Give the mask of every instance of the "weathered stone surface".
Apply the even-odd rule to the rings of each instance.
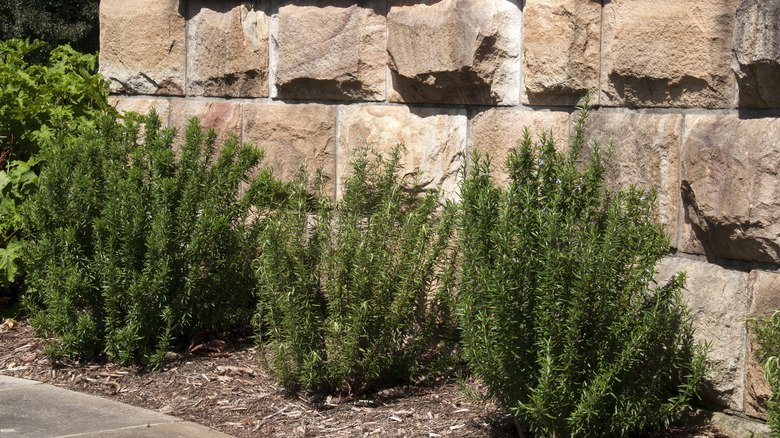
[[[767,318],[780,308],[780,274],[774,272],[760,271],[752,271],[750,275],[751,293],[750,307],[748,316],[752,318]],[[767,419],[767,401],[771,394],[771,390],[764,377],[764,369],[754,357],[754,346],[752,342],[754,334],[751,328],[748,334],[749,341],[747,355],[746,392],[746,414],[757,418]]]
[[[523,12],[523,100],[525,104],[536,105],[575,105],[587,90],[593,95],[593,103],[598,103],[601,33],[601,2],[574,0],[526,0]]]
[[[489,154],[494,171],[492,176],[495,182],[502,187],[507,187],[509,183],[509,177],[506,168],[506,161],[511,149],[518,146],[524,135],[524,130],[526,126],[535,142],[544,131],[552,131],[553,138],[560,150],[565,150],[568,142],[568,133],[569,113],[557,111],[523,111],[504,109],[491,109],[479,113],[471,120],[469,152],[478,151],[482,154]]]
[[[147,94],[184,95],[186,57],[184,3],[177,0],[141,0],[131,3],[120,0],[102,0],[100,4],[100,71],[110,83],[110,91]]]
[[[684,252],[738,259],[780,263],[780,185],[778,181],[780,170],[780,119],[740,119],[734,116],[716,115],[686,115],[682,159],[681,189],[684,213],[680,247]]]
[[[386,96],[386,2],[382,0],[357,1],[353,0],[332,0],[325,5],[318,1],[296,1],[288,2],[278,10],[278,59],[276,65],[276,84],[278,96],[282,98],[355,100],[384,100]]]
[[[164,127],[168,125],[170,109],[170,102],[165,99],[141,98],[132,98],[108,96],[108,103],[113,107],[121,114],[127,112],[135,112],[146,116],[153,107],[155,109]]]
[[[730,67],[730,52],[732,43],[733,23],[737,0],[662,0],[651,2],[624,0],[606,1],[603,8],[602,81],[601,105],[693,107],[718,108],[734,106],[734,75]]]
[[[694,328],[694,341],[700,342],[710,341],[711,347],[708,356],[718,368],[704,389],[702,395],[703,401],[711,405],[728,408],[737,411],[743,411],[744,399],[745,346],[746,342],[745,318],[748,311],[748,273],[726,269],[715,264],[673,257],[668,257],[658,267],[657,281],[662,285],[675,273],[685,270],[687,280],[683,295],[690,309]]]
[[[376,152],[385,156],[399,143],[405,144],[406,152],[401,159],[402,175],[406,178],[411,178],[416,170],[421,170],[419,185],[428,188],[439,187],[450,197],[455,196],[458,180],[458,172],[463,163],[466,144],[467,118],[464,110],[412,109],[394,106],[350,106],[342,108],[339,120],[338,175],[337,185],[340,196],[344,181],[350,175],[350,158],[354,150],[366,144],[371,144]]]
[[[589,140],[599,140],[601,148],[607,147],[609,142],[613,142],[613,153],[606,176],[606,186],[611,189],[627,189],[631,184],[646,188],[654,186],[658,189],[656,219],[664,224],[672,245],[677,246],[679,211],[679,153],[683,116],[673,114],[634,114],[595,112],[590,114],[586,135]]]
[[[522,17],[516,0],[448,0],[425,2],[406,0],[392,0],[392,6],[388,14],[388,49],[393,86],[390,97],[391,101],[515,105],[519,100],[519,60]]]
[[[268,97],[269,30],[269,19],[262,2],[243,2],[235,0],[214,1],[210,0],[197,0],[188,3],[188,37],[187,41],[188,57],[188,94],[199,96]]]
[[[298,172],[299,166],[303,164],[311,177],[319,167],[329,180],[326,186],[327,195],[335,196],[336,144],[336,122],[337,106],[306,104],[295,105],[246,103],[244,107],[244,142],[251,143],[265,150],[265,157],[261,167],[273,166],[275,175],[285,181],[293,180]]]
[[[179,129],[173,145],[179,146],[184,144],[187,127],[191,118],[197,116],[204,131],[214,129],[217,134],[216,146],[219,150],[224,144],[230,134],[235,134],[240,142],[242,125],[241,104],[232,102],[199,101],[191,100],[176,100],[171,103],[171,126]]]
[[[780,0],[742,0],[737,9],[734,32],[732,55],[732,67],[737,77],[738,89],[738,107],[780,107],[780,50]]]

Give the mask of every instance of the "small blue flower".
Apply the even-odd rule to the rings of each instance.
[[[561,184],[561,180],[560,179],[556,179],[556,184]]]

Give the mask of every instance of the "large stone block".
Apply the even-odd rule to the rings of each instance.
[[[679,211],[679,151],[682,132],[683,116],[675,114],[635,114],[595,112],[590,114],[586,135],[589,140],[599,140],[601,148],[606,148],[612,142],[613,152],[605,178],[606,186],[611,189],[626,189],[631,185],[648,188],[654,185],[658,191],[656,215],[655,219],[663,223],[673,246],[677,246]]]
[[[279,8],[278,17],[277,56],[275,74],[278,97],[305,99],[368,100],[384,100],[386,96],[386,2],[382,0],[335,0],[323,5],[317,1],[296,1],[287,2]]]
[[[602,78],[601,104],[618,106],[723,108],[734,106],[734,75],[729,64],[737,0],[663,0],[648,2],[625,0],[605,2],[603,13]]]
[[[106,79],[110,81],[110,91],[145,94],[184,95],[186,59],[184,2],[177,0],[141,0],[130,3],[122,0],[102,0],[100,4],[100,71]]]
[[[744,384],[746,337],[745,320],[748,310],[748,273],[724,268],[714,264],[674,257],[668,257],[658,267],[657,281],[662,285],[675,273],[685,271],[687,280],[683,295],[690,309],[694,330],[694,342],[710,342],[711,348],[708,355],[717,368],[705,386],[702,397],[707,404],[742,412],[744,408]]]
[[[733,39],[732,66],[737,78],[738,90],[738,107],[780,107],[780,50],[780,0],[742,0],[737,9]]]
[[[751,271],[750,276],[751,288],[750,307],[748,316],[752,318],[767,318],[780,308],[780,274],[775,272],[759,271]],[[747,336],[749,336],[747,363],[746,384],[746,414],[757,418],[767,419],[767,402],[771,394],[771,389],[764,377],[764,371],[761,365],[754,357],[754,347],[753,342],[754,334],[751,328]]]
[[[469,150],[473,152],[477,151],[482,154],[489,154],[494,171],[492,175],[495,182],[502,187],[507,187],[509,183],[509,178],[506,166],[506,162],[511,149],[519,145],[524,136],[525,127],[535,142],[543,132],[552,132],[553,138],[560,150],[565,150],[568,140],[568,132],[569,114],[561,111],[524,111],[504,109],[489,109],[478,114],[471,120]]]
[[[685,133],[681,161],[681,188],[684,213],[680,247],[684,252],[738,259],[780,263],[780,185],[778,181],[780,169],[780,119],[740,119],[734,116],[716,115],[690,115],[685,118]]]
[[[387,48],[392,78],[391,101],[513,105],[519,102],[519,72],[520,40],[522,17],[516,0],[448,0],[424,2],[409,0],[391,0],[392,6],[388,14],[388,39]]]
[[[595,97],[593,103],[598,103],[601,33],[601,2],[574,0],[526,0],[523,12],[523,100],[525,104],[536,105],[575,105],[587,90]]]
[[[414,109],[396,106],[348,106],[342,107],[339,119],[338,171],[337,185],[340,197],[344,181],[350,174],[350,159],[354,150],[367,144],[371,145],[376,152],[385,156],[400,142],[405,146],[406,151],[401,160],[402,175],[408,182],[416,170],[422,171],[417,183],[421,187],[442,189],[449,197],[455,196],[458,182],[458,172],[463,164],[466,144],[467,120],[465,110],[445,110],[422,108]]]
[[[204,131],[213,129],[217,135],[216,146],[218,150],[222,147],[230,134],[235,134],[240,142],[242,135],[242,111],[240,103],[225,101],[221,102],[213,101],[197,101],[189,100],[176,100],[171,103],[171,126],[179,129],[173,144],[177,146],[183,145],[186,137],[186,130],[191,118],[197,116]]]
[[[188,57],[187,73],[188,77],[188,94],[199,96],[268,97],[269,31],[269,18],[263,6],[264,2],[243,2],[235,0],[196,0],[188,3],[188,37],[187,41]]]
[[[305,166],[312,184],[315,171],[320,167],[328,180],[325,189],[329,196],[335,196],[336,146],[336,132],[337,106],[314,104],[275,104],[245,103],[244,108],[244,141],[255,145],[265,150],[265,156],[262,167],[273,166],[275,175],[285,181],[290,181],[295,178],[301,165]]]

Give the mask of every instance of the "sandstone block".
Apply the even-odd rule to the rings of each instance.
[[[751,294],[750,307],[748,316],[752,318],[767,318],[780,308],[780,274],[774,272],[758,271],[750,272]],[[771,389],[764,377],[764,371],[761,365],[754,357],[753,333],[752,328],[748,334],[749,344],[748,342],[746,384],[746,414],[767,420],[767,402],[771,394]]]
[[[780,167],[780,119],[740,119],[734,116],[716,115],[686,115],[685,132],[681,161],[681,188],[684,212],[680,246],[684,252],[738,259],[780,263],[780,186],[778,182]]]
[[[594,96],[594,103],[598,103],[601,32],[601,2],[575,0],[526,0],[523,12],[523,100],[526,105],[575,105],[587,90]]]
[[[692,107],[721,108],[734,106],[734,75],[730,67],[730,52],[732,43],[733,23],[737,0],[663,0],[651,2],[642,2],[627,0],[612,0],[603,6],[602,89],[600,100],[601,105],[659,107]]]
[[[318,1],[289,1],[278,10],[278,58],[276,62],[276,84],[278,96],[282,98],[356,100],[384,100],[386,95],[386,2],[382,0],[355,1],[351,0],[329,1],[325,7]]]
[[[110,91],[144,94],[184,95],[186,57],[184,3],[177,0],[141,0],[131,3],[120,0],[105,0],[100,2],[100,71],[106,79],[110,81]]]
[[[780,95],[777,91],[780,87],[780,0],[742,0],[737,9],[733,39],[732,66],[737,78],[738,88],[738,107],[780,107]]]
[[[654,186],[658,189],[656,219],[663,223],[673,246],[677,246],[679,207],[679,152],[683,119],[681,115],[634,114],[595,112],[590,115],[586,135],[589,140],[599,140],[601,148],[606,148],[611,141],[613,145],[613,153],[606,175],[606,186],[610,189],[626,189],[631,185],[648,188]]]
[[[422,187],[442,189],[449,197],[455,196],[458,182],[458,171],[463,164],[466,145],[467,117],[464,110],[412,109],[405,107],[377,106],[350,106],[342,108],[339,119],[338,178],[337,185],[340,196],[344,181],[350,174],[350,158],[354,149],[370,144],[376,152],[384,156],[399,143],[405,144],[406,152],[401,161],[403,178],[412,178],[415,171],[420,169],[421,175],[417,184]]]
[[[560,150],[565,150],[568,140],[568,132],[569,114],[565,112],[549,111],[527,111],[492,109],[477,114],[471,121],[470,135],[471,143],[469,148],[471,152],[478,151],[482,154],[489,154],[494,171],[493,176],[494,181],[502,187],[507,187],[509,183],[509,177],[506,167],[506,163],[510,150],[518,145],[523,138],[526,126],[535,142],[544,131],[551,131],[554,139]]]
[[[135,112],[146,116],[153,107],[155,109],[162,123],[162,126],[167,126],[168,124],[170,109],[170,102],[165,99],[141,98],[133,98],[109,96],[107,102],[121,114],[128,112]]]
[[[328,181],[325,188],[329,196],[335,196],[336,144],[336,125],[337,107],[318,104],[304,104],[296,105],[248,103],[244,105],[244,142],[251,143],[265,150],[265,156],[262,167],[273,166],[274,175],[285,181],[292,181],[296,176],[300,166],[304,165],[311,176],[310,180],[313,184],[313,174],[320,167]]]
[[[673,257],[668,257],[658,267],[657,279],[662,285],[675,273],[685,270],[687,280],[683,295],[690,309],[694,328],[694,341],[699,342],[710,341],[711,347],[708,356],[718,368],[706,385],[702,394],[703,401],[713,406],[723,407],[737,411],[743,411],[745,389],[744,384],[746,335],[745,330],[745,320],[748,310],[748,273],[726,269],[714,264]]]
[[[186,131],[190,118],[197,116],[204,131],[214,129],[217,134],[216,147],[221,149],[230,134],[235,134],[239,141],[241,141],[242,118],[241,109],[241,104],[231,102],[199,101],[189,100],[174,100],[171,105],[171,126],[179,129],[173,145],[179,146],[184,144]]]
[[[268,97],[269,31],[269,18],[260,2],[217,1],[197,0],[188,3],[188,38],[187,42],[188,56],[188,94],[199,96]]]
[[[392,79],[391,100],[401,102],[433,102],[440,103],[516,105],[519,100],[519,68],[521,15],[517,0],[445,0],[434,2],[421,2],[405,0],[392,0],[388,17],[388,39],[387,48]]]

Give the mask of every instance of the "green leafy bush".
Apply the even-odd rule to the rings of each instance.
[[[461,255],[460,294],[464,353],[493,396],[512,410],[522,426],[537,436],[603,436],[624,435],[672,420],[695,395],[708,366],[703,345],[693,345],[690,315],[680,295],[685,276],[680,273],[664,285],[653,285],[654,266],[670,249],[662,227],[650,220],[656,193],[635,188],[611,193],[602,188],[607,156],[601,152],[597,143],[585,154],[584,128],[588,109],[587,102],[580,111],[567,154],[557,152],[551,134],[543,134],[535,144],[527,131],[508,159],[509,188],[498,188],[491,180],[490,159],[476,154],[461,186],[463,210],[459,228]]]
[[[401,150],[398,146],[387,160],[379,157],[370,160],[366,149],[359,150],[352,162],[352,174],[345,182],[343,198],[335,204],[322,195],[310,196],[306,179],[302,175],[293,186],[287,205],[268,221],[258,266],[259,280],[257,326],[260,340],[268,347],[270,366],[283,385],[290,389],[302,387],[313,390],[359,392],[378,384],[407,379],[420,370],[420,354],[433,343],[436,324],[445,324],[449,301],[446,290],[438,279],[447,272],[448,250],[454,224],[450,212],[441,208],[439,192],[416,193],[403,183],[399,175]],[[315,186],[322,187],[322,178]]]
[[[37,332],[60,340],[48,346],[49,354],[88,357],[105,352],[120,363],[147,362],[154,366],[161,363],[165,352],[201,332],[251,320],[255,277],[250,265],[256,250],[257,220],[251,220],[250,209],[254,201],[260,201],[268,192],[280,188],[268,170],[261,174],[242,197],[239,191],[249,172],[260,162],[263,153],[248,145],[239,145],[233,135],[217,155],[213,130],[204,135],[197,119],[191,120],[186,132],[186,141],[178,159],[171,145],[175,130],[162,129],[155,113],[145,119],[145,142],[137,141],[139,125],[130,121],[122,125],[110,117],[101,118],[96,128],[83,129],[79,138],[52,149],[52,158],[41,174],[39,191],[30,202],[26,215],[36,236],[30,247],[29,287],[23,301],[31,315],[31,323]]]
[[[24,264],[20,249],[28,237],[29,231],[21,227],[20,207],[35,190],[41,162],[46,160],[48,146],[73,136],[80,126],[92,124],[95,118],[104,113],[117,114],[107,103],[107,84],[97,72],[97,59],[95,55],[80,54],[67,46],[57,48],[52,52],[50,62],[42,65],[30,65],[26,60],[29,54],[45,44],[38,41],[14,40],[0,41],[0,142],[0,273],[0,295],[18,277],[24,273]]]
[[[755,334],[754,342],[757,347],[754,352],[755,358],[761,363],[765,373],[765,379],[769,384],[772,392],[767,404],[768,420],[767,424],[773,432],[773,436],[780,436],[780,311],[775,311],[770,318],[761,319],[753,318],[748,320]]]

